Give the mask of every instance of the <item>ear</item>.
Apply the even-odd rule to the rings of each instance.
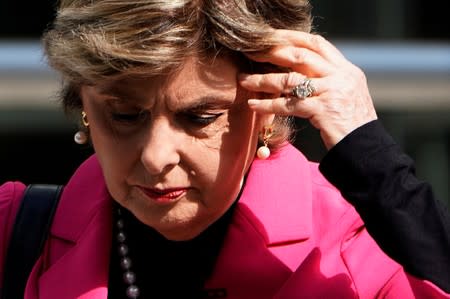
[[[275,114],[259,114],[258,112],[257,117],[257,127],[260,132],[264,127],[264,126],[268,126],[272,124],[274,120],[275,116]],[[259,98],[272,99],[280,97],[280,94],[271,94],[263,93],[262,95],[261,93]]]
[[[257,114],[257,125],[258,131],[262,131],[263,128],[272,124],[274,120],[275,116],[275,114]]]

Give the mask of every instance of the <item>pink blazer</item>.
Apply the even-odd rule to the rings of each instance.
[[[446,294],[429,282],[420,280],[405,273],[402,267],[385,255],[367,233],[361,220],[356,212],[320,174],[316,164],[308,162],[294,147],[289,145],[267,160],[254,160],[212,277],[206,282],[206,288],[225,289],[229,299],[305,298],[450,298],[450,294]],[[92,156],[76,172],[67,185],[61,198],[44,252],[36,264],[28,280],[25,299],[49,298],[68,299],[78,298],[88,299],[107,299],[108,271],[112,228],[111,219],[111,201],[96,157]],[[0,271],[2,271],[6,248],[12,225],[24,187],[21,183],[9,182],[0,187]]]

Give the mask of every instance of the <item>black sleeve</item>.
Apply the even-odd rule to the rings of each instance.
[[[415,175],[414,162],[401,149],[387,133],[379,121],[373,121],[357,129],[347,136],[327,153],[320,164],[320,170],[325,177],[340,190],[342,194],[355,208],[360,215],[369,233],[383,250],[388,255],[402,265],[407,272],[419,278],[429,280],[446,292],[450,293],[450,214],[444,203],[436,199],[429,184],[418,179]]]

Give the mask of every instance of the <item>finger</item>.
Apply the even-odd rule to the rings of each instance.
[[[248,100],[248,104],[250,108],[256,112],[263,114],[272,114],[288,116],[288,115],[303,118],[309,119],[319,111],[321,103],[315,99],[317,97],[312,97],[304,99],[301,99],[289,97],[281,97],[283,98],[269,99],[252,99]]]
[[[292,70],[303,74],[309,77],[321,77],[329,74],[334,70],[335,66],[326,60],[318,54],[308,49],[295,46],[278,46],[269,50],[269,51],[246,54],[249,58],[258,62],[269,62],[273,64],[292,69]]]
[[[257,74],[239,74],[239,84],[246,89],[256,92],[262,92],[272,94],[277,94],[292,95],[293,88],[303,83],[307,76],[305,76],[296,72],[292,72],[288,73],[279,73]],[[310,84],[313,86],[314,90],[313,94],[321,94],[325,89],[323,82],[326,79],[318,78],[312,78]]]
[[[279,40],[292,45],[309,49],[317,53],[324,58],[330,62],[337,62],[341,63],[347,61],[341,52],[332,44],[327,40],[321,36],[309,33],[299,31],[287,30],[283,30],[279,29],[281,30],[276,30],[273,37]]]

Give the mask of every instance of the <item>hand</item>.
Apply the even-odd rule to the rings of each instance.
[[[339,50],[321,36],[302,32],[287,30],[275,30],[275,38],[284,41],[283,45],[277,46],[268,51],[249,54],[247,56],[251,59],[258,62],[267,62],[290,69],[292,72],[282,73],[252,74],[242,74],[238,77],[241,86],[251,91],[271,94],[272,98],[262,99],[252,99],[248,101],[252,110],[264,114],[290,115],[302,118],[308,119],[313,126],[319,130],[325,146],[329,149],[335,145],[343,138],[355,129],[377,118],[364,73],[344,57]],[[292,93],[292,89],[303,82],[306,78],[310,78],[314,91],[311,96],[303,99],[295,97]]]

